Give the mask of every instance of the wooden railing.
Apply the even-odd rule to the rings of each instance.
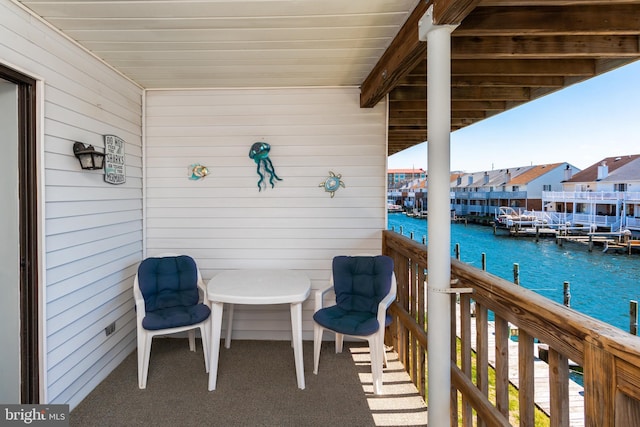
[[[394,318],[392,332],[385,338],[388,344],[394,345],[400,359],[420,393],[426,398],[426,351],[427,347],[426,320],[426,276],[427,256],[426,247],[414,241],[399,234],[389,231],[383,231],[383,254],[393,257],[397,286],[397,301],[389,307],[389,312]]]
[[[451,320],[452,329],[451,398],[451,425],[510,426],[513,420],[519,420],[519,426],[533,426],[535,405],[534,342],[544,343],[548,348],[548,390],[550,394],[549,422],[551,426],[581,425],[580,421],[570,420],[569,395],[569,360],[582,367],[584,378],[583,425],[603,427],[640,426],[640,338],[551,301],[533,292],[478,269],[452,259],[452,282],[454,287],[474,289],[471,294],[452,295]],[[427,247],[391,231],[383,231],[383,252],[394,259],[398,286],[398,299],[388,310],[395,320],[387,334],[387,340],[391,342],[418,390],[427,398],[425,389],[427,336],[426,331],[426,281]],[[518,372],[517,408],[509,410],[509,371],[514,369]],[[510,327],[518,327],[517,366],[509,366]],[[495,343],[495,362],[489,367],[489,325],[496,329],[491,341]],[[495,371],[495,379],[490,379],[489,370]],[[475,316],[471,308],[472,302],[475,306]]]

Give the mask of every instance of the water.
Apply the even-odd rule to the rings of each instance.
[[[451,253],[453,257],[456,242],[460,244],[461,260],[481,269],[481,254],[486,252],[487,272],[513,282],[513,264],[518,263],[520,267],[520,284],[558,303],[563,304],[563,281],[570,282],[571,308],[624,330],[629,331],[629,301],[640,299],[640,257],[637,253],[631,255],[611,253],[604,253],[596,246],[593,252],[588,252],[586,245],[565,243],[564,247],[559,247],[552,238],[544,238],[535,243],[535,238],[516,238],[503,234],[494,235],[492,227],[455,223],[451,225]],[[408,237],[413,230],[415,240],[422,242],[422,238],[428,233],[426,220],[412,218],[402,214],[389,214],[388,228],[399,232],[402,225],[404,235]]]

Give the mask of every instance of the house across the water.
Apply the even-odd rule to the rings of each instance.
[[[600,230],[616,232],[627,229],[635,233],[640,233],[640,154],[615,156],[605,158],[577,173],[562,183],[562,191],[544,191],[542,197],[546,211],[571,214],[565,219],[575,225],[581,225],[595,228]]]
[[[501,207],[507,206],[517,210],[529,210],[542,211],[543,204],[542,195],[544,191],[558,191],[562,189],[562,181],[580,170],[566,162],[558,163],[515,167],[470,173],[461,172],[452,174],[451,186],[452,208],[457,216],[469,215],[488,216],[495,216]]]

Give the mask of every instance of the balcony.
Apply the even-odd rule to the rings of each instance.
[[[527,191],[493,191],[489,193],[489,199],[499,199],[506,200],[523,199],[527,199]]]
[[[587,191],[566,192],[544,191],[542,194],[542,200],[549,202],[576,202],[580,203],[589,202],[600,202],[613,203],[619,201],[626,201],[631,202],[640,200],[640,192],[609,192],[599,191],[595,192]]]
[[[504,200],[527,199],[527,191],[476,191],[478,192],[470,191],[456,191],[452,193],[452,198],[461,199],[491,200],[495,200],[499,199]]]
[[[625,220],[626,227],[632,230],[640,230],[640,218],[636,218],[628,217]]]
[[[383,252],[394,259],[398,284],[398,300],[389,308],[394,321],[387,331],[387,344],[393,346],[394,352],[389,353],[390,366],[384,372],[385,396],[373,396],[366,343],[348,343],[342,355],[333,353],[333,342],[325,342],[318,376],[311,374],[312,342],[304,343],[307,388],[303,391],[296,388],[291,349],[287,341],[238,341],[221,353],[219,387],[215,392],[208,392],[201,356],[187,351],[181,340],[162,340],[153,350],[149,387],[143,391],[137,389],[135,353],[131,354],[71,415],[71,425],[116,425],[118,417],[131,416],[131,424],[158,421],[167,425],[178,416],[182,425],[199,425],[205,420],[215,420],[226,426],[260,422],[266,425],[425,425],[427,389],[427,252],[425,246],[396,233],[383,231]],[[548,403],[541,414],[550,426],[637,426],[640,419],[640,338],[559,305],[533,292],[453,259],[451,264],[452,286],[462,291],[451,296],[451,317],[443,320],[452,324],[451,349],[451,425],[533,426],[540,386],[549,391]],[[582,366],[584,374],[584,394],[578,413],[570,401],[570,361]],[[546,383],[541,385],[538,370],[541,363],[533,351],[538,342],[548,345]],[[514,405],[511,398],[509,373],[515,370],[519,379]],[[514,345],[509,332],[518,329],[517,363],[510,362]],[[171,351],[181,344],[185,351]],[[174,414],[179,407],[184,407],[184,413]],[[476,307],[472,315],[472,300]]]

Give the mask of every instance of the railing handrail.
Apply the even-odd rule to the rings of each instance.
[[[383,233],[383,248],[389,248],[398,250],[410,259],[417,260],[418,264],[427,269],[427,254],[426,247],[418,242],[399,234],[389,230],[385,230]]]
[[[629,361],[640,369],[640,339],[620,329],[571,309],[542,296],[535,292],[454,259],[452,259],[452,276],[459,279],[457,287],[474,287],[473,299],[483,303],[488,309],[493,311],[519,328],[526,331],[579,364],[584,364],[583,344],[586,341],[609,351],[616,356]]]

